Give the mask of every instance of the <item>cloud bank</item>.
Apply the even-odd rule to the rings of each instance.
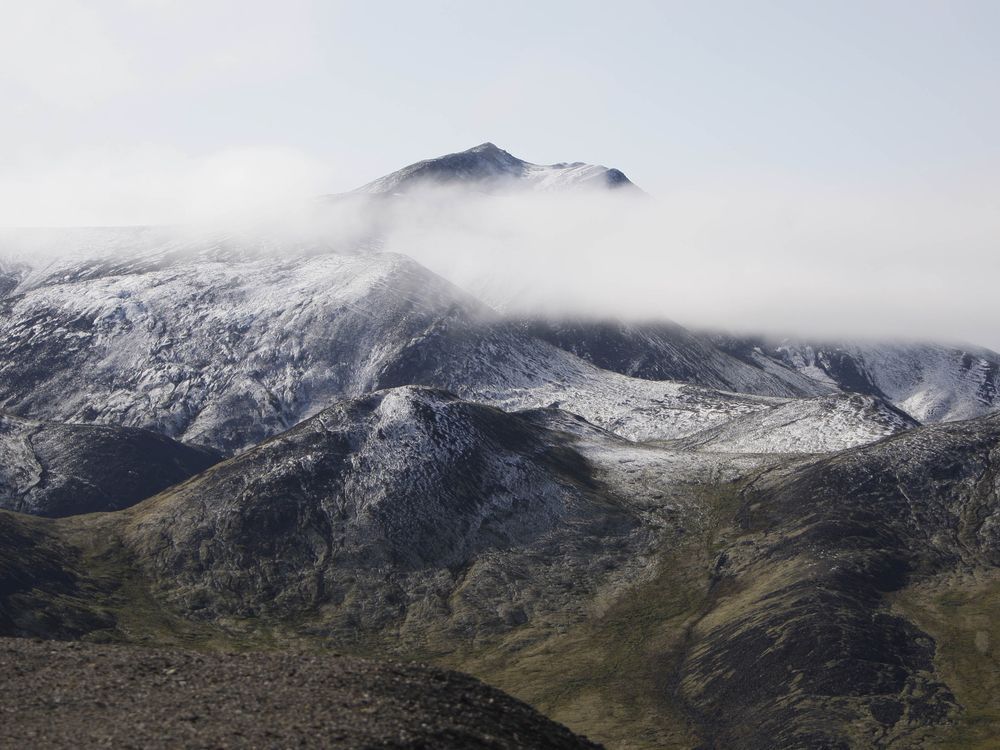
[[[1000,272],[1000,197],[978,189],[945,195],[935,192],[843,192],[775,182],[687,191],[636,202],[623,195],[596,194],[473,196],[436,190],[398,202],[388,226],[386,248],[409,254],[434,270],[509,312],[675,320],[689,326],[815,337],[883,337],[967,341],[1000,348],[1000,296],[995,293]]]
[[[1000,296],[995,293],[1000,272],[1000,196],[968,179],[963,190],[849,192],[771,180],[748,185],[716,185],[639,199],[620,193],[597,192],[483,194],[439,187],[370,202],[360,198],[315,201],[328,171],[303,155],[288,149],[232,149],[199,158],[158,151],[140,151],[122,155],[95,153],[41,173],[0,175],[0,213],[7,224],[44,224],[58,207],[65,224],[184,224],[188,234],[237,226],[246,238],[263,231],[274,247],[326,246],[336,251],[389,251],[407,254],[505,313],[647,320],[671,319],[690,327],[808,338],[897,338],[966,342],[1000,349]],[[6,240],[0,251],[9,252],[21,241]],[[59,252],[59,243],[47,242],[46,253]]]

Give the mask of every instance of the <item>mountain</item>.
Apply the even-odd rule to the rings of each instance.
[[[998,671],[991,640],[998,635],[991,616],[1000,602],[996,580],[1000,551],[997,521],[1000,510],[1000,416],[915,429],[876,443],[765,474],[747,486],[735,521],[739,533],[720,552],[716,568],[714,603],[690,633],[694,644],[681,670],[679,692],[706,720],[711,716],[713,744],[728,747],[987,747],[996,739],[995,688]]]
[[[467,399],[518,409],[558,404],[630,439],[680,438],[750,411],[774,407],[778,400],[674,383],[632,378],[602,369],[502,318],[412,260],[389,253],[342,254],[320,247],[272,244],[278,239],[217,236],[179,239],[128,232],[118,241],[133,244],[133,253],[55,262],[33,269],[0,303],[0,407],[14,413],[52,421],[110,424],[154,430],[169,437],[233,453],[289,428],[338,400],[383,388],[415,384],[444,388]],[[696,348],[686,349],[687,379],[722,383],[724,374],[748,390],[788,396],[827,391],[786,367],[754,368],[722,354],[698,366]]]
[[[6,747],[80,748],[104,746],[158,748],[190,747],[411,748],[433,747],[448,750],[571,750],[598,747],[508,696],[469,677],[425,666],[384,663],[326,653],[256,653],[244,655],[114,647],[75,643],[42,643],[24,639],[0,639],[0,686],[0,708],[6,718],[0,727],[0,744]]]
[[[794,368],[767,358],[739,358],[720,349],[708,338],[669,322],[633,324],[618,321],[551,319],[538,318],[521,323],[527,332],[586,360],[603,369],[646,380],[672,380],[741,393],[785,397],[814,396],[830,393],[836,386],[820,382]]]
[[[1000,416],[918,428],[863,446],[816,457],[720,453],[681,446],[632,443],[555,408],[511,414],[431,389],[406,387],[369,395],[329,408],[297,427],[127,510],[57,522],[0,512],[0,629],[7,633],[257,648],[267,643],[328,644],[357,653],[415,657],[477,674],[586,734],[615,746],[777,748],[877,745],[937,746],[947,738],[989,736],[994,708],[991,671],[992,613],[997,606]]]
[[[882,398],[921,424],[966,419],[997,411],[1000,385],[1000,354],[984,348],[898,342],[850,343],[823,343],[736,337],[723,334],[692,331],[671,323],[626,323],[615,321],[559,319],[539,319],[520,322],[525,330],[604,369],[643,379],[681,381],[742,393],[779,396],[816,396],[838,391]]]
[[[417,162],[373,181],[353,191],[353,195],[393,195],[407,192],[417,187],[454,185],[485,192],[526,189],[540,191],[555,191],[571,189],[624,189],[641,192],[620,170],[580,162],[537,165],[518,158],[490,143],[484,143],[467,150]]]
[[[315,254],[274,246],[246,249],[241,242],[208,237],[187,242],[156,241],[132,254],[69,261],[38,269],[0,302],[0,403],[12,412],[58,421],[112,424],[153,429],[166,435],[227,450],[238,450],[289,427],[341,397],[375,388],[381,368],[429,326],[450,315],[476,316],[486,309],[417,264],[400,256]]]
[[[509,413],[432,389],[405,387],[372,394],[332,406],[300,425],[130,509],[115,513],[74,517],[56,525],[47,520],[0,512],[0,632],[6,634],[255,648],[267,642],[336,644],[355,653],[417,657],[454,667],[493,652],[511,635],[541,644],[587,624],[594,611],[609,606],[631,588],[658,576],[664,548],[701,538],[709,512],[703,488],[770,461],[768,457],[720,457],[632,443],[555,408]],[[684,725],[676,714],[643,714],[642,721],[665,737]],[[531,658],[525,645],[511,645],[510,658]],[[604,736],[621,737],[614,724],[600,729]]]
[[[688,447],[719,452],[784,453],[832,452],[866,444],[917,427],[919,423],[881,399],[869,396],[854,395],[850,397],[838,395],[787,401],[770,409],[750,412],[684,438],[680,443]]]
[[[377,393],[333,406],[293,429],[140,506],[120,528],[125,545],[175,606],[204,615],[282,617],[294,612],[315,612],[313,630],[345,639],[392,630],[400,640],[425,640],[430,628],[460,637],[480,637],[524,620],[533,611],[557,610],[567,601],[570,584],[585,590],[607,576],[625,549],[650,543],[627,504],[600,491],[587,461],[561,432],[537,424],[528,417],[462,401],[442,391],[407,387]],[[510,578],[519,569],[522,583]]]
[[[222,745],[231,726],[255,739],[278,699],[270,744],[302,740],[281,718],[306,713],[322,728],[372,745],[516,746],[528,737],[578,742],[520,705],[449,673],[325,656],[332,649],[361,658],[417,660],[473,674],[579,732],[615,748],[992,747],[1000,731],[996,648],[1000,618],[1000,415],[994,414],[996,354],[936,346],[775,342],[688,331],[675,325],[507,319],[406,256],[290,231],[184,233],[167,228],[62,230],[47,238],[15,236],[23,260],[0,267],[0,493],[8,510],[0,509],[0,635],[77,641],[66,650],[0,645],[16,683],[0,697],[14,740],[79,725],[80,700],[137,684],[117,710],[144,712],[142,733],[175,739],[202,702],[207,731]],[[535,168],[489,145],[402,170],[357,199],[375,205],[430,180],[477,192],[594,182],[603,190],[611,171],[567,165]],[[87,727],[116,736],[119,713]],[[133,652],[99,648],[99,642],[130,644]]]
[[[956,347],[934,344],[907,344],[903,343],[811,345],[788,342],[770,347],[771,356],[801,372],[831,383],[843,390],[883,396],[921,422],[937,422],[967,419],[995,411],[1000,405],[1000,353],[976,347]]]
[[[0,508],[36,515],[59,517],[84,513],[112,511],[127,507],[203,471],[220,458],[215,452],[186,446],[154,433],[130,428],[41,422],[0,414]]]

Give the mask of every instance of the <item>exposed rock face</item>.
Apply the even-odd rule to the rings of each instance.
[[[156,748],[194,747],[439,748],[450,750],[572,750],[599,747],[540,715],[527,705],[468,676],[423,666],[395,664],[316,653],[213,654],[79,644],[38,643],[22,639],[0,639],[0,744],[9,747],[79,748],[104,746]]]
[[[112,511],[130,506],[204,470],[221,458],[216,452],[183,445],[158,434],[132,428],[40,422],[0,414],[0,508],[35,515],[57,517],[85,513]]]

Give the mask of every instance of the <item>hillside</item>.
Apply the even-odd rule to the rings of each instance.
[[[58,517],[86,513],[112,511],[127,507],[201,472],[221,458],[217,452],[187,446],[155,433],[132,428],[41,422],[0,414],[0,508],[35,515]]]

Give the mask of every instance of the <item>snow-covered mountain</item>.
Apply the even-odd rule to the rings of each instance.
[[[796,370],[814,380],[847,392],[868,394],[884,398],[920,422],[929,423],[966,419],[990,413],[1000,408],[1000,354],[984,348],[930,343],[868,342],[813,343],[798,341],[769,342],[763,341],[726,340],[721,347],[737,356],[765,357]]]
[[[306,232],[181,233],[161,227],[0,233],[0,249],[17,257],[0,268],[0,634],[246,649],[296,646],[402,656],[469,670],[614,747],[965,747],[970,736],[996,736],[998,571],[1000,558],[1000,414],[940,425],[918,425],[995,411],[1000,354],[945,346],[777,343],[690,332],[676,325],[508,319],[410,258]],[[403,205],[393,197],[430,182],[481,192],[632,185],[617,171],[583,165],[534,166],[488,145],[411,166],[361,189],[339,207]]]
[[[518,158],[491,143],[484,143],[467,150],[421,161],[379,178],[353,191],[353,195],[391,195],[403,193],[421,186],[457,185],[483,192],[494,192],[519,189],[547,191],[587,188],[616,189],[623,188],[639,192],[633,183],[618,169],[578,162],[547,165],[534,164]]]
[[[681,443],[688,447],[719,452],[754,453],[804,453],[837,451],[872,442],[916,427],[919,423],[880,398],[856,394],[848,396],[840,394],[808,399],[790,400],[769,409],[750,412],[685,438]]]
[[[632,377],[650,380],[671,380],[742,393],[791,397],[823,395],[837,390],[837,385],[820,382],[795,368],[781,364],[770,358],[736,357],[720,349],[708,337],[694,333],[674,323],[632,324],[619,321],[552,319],[539,318],[523,322],[524,330],[602,368]]]
[[[387,387],[417,384],[445,388],[466,398],[515,410],[557,404],[629,439],[670,439],[684,437],[749,412],[771,408],[795,396],[829,391],[786,367],[754,368],[722,354],[698,364],[697,353],[687,353],[687,381],[716,383],[753,392],[749,395],[683,383],[635,378],[601,368],[499,316],[436,275],[405,257],[388,253],[344,255],[313,247],[273,245],[261,238],[245,245],[238,236],[175,240],[127,231],[120,243],[132,249],[89,260],[72,259],[41,265],[24,275],[0,305],[0,405],[11,412],[54,421],[109,424],[152,429],[178,439],[230,451],[241,450],[290,427],[340,399]],[[722,368],[733,377],[729,382],[716,375]],[[853,439],[867,439],[863,429]]]
[[[11,411],[55,420],[104,423],[151,428],[171,436],[228,449],[241,448],[289,427],[341,397],[371,390],[388,361],[433,323],[450,314],[476,316],[479,305],[410,260],[399,256],[282,253],[283,248],[233,254],[219,241],[207,240],[189,244],[161,243],[131,255],[60,264],[35,270],[2,303],[0,354],[0,400]]]
[[[952,421],[984,415],[1000,409],[1000,353],[980,347],[892,341],[856,343],[847,342],[831,343],[736,337],[688,330],[670,323],[631,324],[619,322],[553,319],[524,322],[525,330],[606,369],[643,379],[680,381],[740,392],[770,395],[815,396],[836,392],[857,393],[881,398],[921,423]]]
[[[337,401],[382,388],[415,384],[444,388],[466,399],[517,410],[556,405],[631,440],[680,440],[738,419],[752,434],[795,423],[794,438],[744,442],[746,450],[816,451],[853,446],[908,426],[887,408],[890,403],[921,422],[973,416],[994,408],[1000,356],[991,353],[899,345],[828,348],[771,344],[695,333],[670,324],[640,325],[578,321],[507,320],[419,264],[401,255],[325,244],[321,237],[267,232],[182,234],[169,229],[123,228],[3,234],[0,249],[17,252],[19,260],[0,267],[0,409],[38,419],[147,428],[184,441],[236,452],[289,428]],[[488,144],[467,151],[419,163],[365,186],[358,195],[395,194],[427,180],[447,181],[473,190],[505,184],[544,189],[617,179],[613,170],[568,164],[539,168]],[[860,403],[838,393],[871,395],[876,401]]]

